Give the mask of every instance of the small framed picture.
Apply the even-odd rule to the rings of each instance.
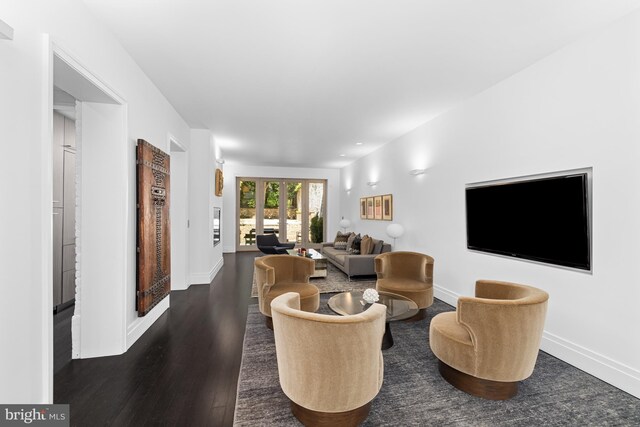
[[[367,209],[366,198],[360,198],[360,219],[367,219]]]
[[[383,216],[382,213],[382,196],[375,196],[374,199],[374,219],[378,220],[382,220]]]
[[[374,199],[373,197],[369,197],[367,198],[366,199],[367,215],[367,219],[374,219]]]
[[[392,196],[393,195],[389,194],[387,195],[383,195],[382,198],[382,218],[383,220],[392,221],[393,219],[393,201]]]

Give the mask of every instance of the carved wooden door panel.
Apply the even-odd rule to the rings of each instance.
[[[169,215],[170,189],[170,162],[168,154],[139,138],[137,148],[137,201],[138,205],[137,214],[138,218],[137,241],[137,308],[139,316],[144,316],[165,297],[169,294],[171,286],[170,279],[170,219]]]

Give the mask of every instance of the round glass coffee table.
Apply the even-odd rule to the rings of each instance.
[[[386,315],[385,332],[382,343],[382,349],[385,350],[393,346],[393,339],[390,328],[389,322],[394,321],[407,319],[416,315],[419,311],[416,303],[412,300],[401,295],[385,292],[379,292],[379,299],[378,303],[385,305],[387,309]],[[331,297],[328,301],[329,308],[336,313],[342,315],[352,315],[364,312],[370,306],[363,299],[363,291],[349,291],[337,294]]]

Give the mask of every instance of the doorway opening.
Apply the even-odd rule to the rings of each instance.
[[[52,267],[50,276],[43,285],[47,303],[47,329],[53,332],[49,346],[49,366],[50,384],[53,385],[53,373],[63,368],[72,359],[120,354],[126,350],[126,311],[128,299],[126,288],[131,268],[130,258],[135,255],[127,251],[128,239],[134,226],[129,210],[131,191],[128,187],[130,173],[132,169],[126,134],[126,104],[122,99],[59,47],[51,43],[50,50],[51,71],[49,107],[50,139],[45,138],[45,152],[51,152],[51,173],[48,178],[51,190],[49,219],[52,224],[49,253]]]

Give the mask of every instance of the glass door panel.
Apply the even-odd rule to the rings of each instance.
[[[280,222],[281,214],[280,210],[281,204],[281,199],[280,192],[282,184],[278,181],[264,181],[262,187],[263,207],[262,216],[263,222],[262,233],[267,234],[274,234],[278,236],[280,232]]]
[[[286,241],[289,242],[302,243],[302,222],[303,214],[302,210],[303,206],[302,199],[302,182],[287,181],[285,184],[287,189],[286,196]]]
[[[255,246],[256,226],[257,224],[256,219],[257,212],[256,205],[256,181],[244,180],[239,180],[239,246]]]
[[[324,182],[308,182],[308,208],[307,212],[308,218],[308,242],[313,243],[320,243],[324,241],[324,209],[325,189]]]

